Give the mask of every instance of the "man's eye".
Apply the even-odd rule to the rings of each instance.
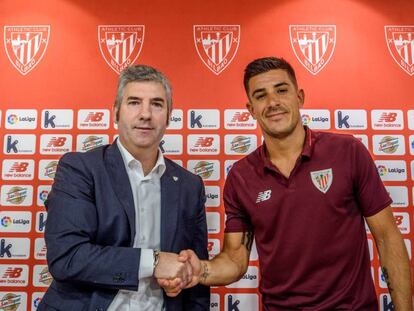
[[[258,94],[256,97],[257,100],[260,100],[264,98],[265,96],[265,94]]]
[[[132,101],[128,102],[128,105],[137,105],[140,103],[137,101]]]
[[[163,106],[163,104],[159,102],[154,102],[151,104],[158,108],[162,108]]]
[[[285,89],[279,89],[278,88],[277,93],[285,93],[289,90]]]

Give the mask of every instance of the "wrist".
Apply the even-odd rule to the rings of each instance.
[[[204,260],[200,262],[201,266],[200,273],[199,277],[200,281],[201,284],[206,285],[209,274],[208,261],[204,261]]]
[[[158,265],[159,261],[160,253],[160,251],[156,249],[154,249],[153,252],[153,274],[155,274],[155,270]]]

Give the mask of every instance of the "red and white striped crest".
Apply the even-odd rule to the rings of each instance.
[[[29,26],[4,26],[4,42],[7,55],[10,61],[17,70],[23,75],[25,75],[31,71],[41,60],[46,50],[48,44],[50,32],[50,25],[33,25]]]
[[[98,40],[101,53],[107,63],[113,70],[119,74],[124,68],[133,64],[140,54],[144,40],[144,25],[100,25],[98,28]]]
[[[329,189],[332,183],[333,179],[333,173],[331,168],[329,169],[322,170],[310,172],[312,182],[317,189],[323,193],[326,193]]]
[[[388,48],[392,56],[397,64],[405,71],[411,76],[414,75],[414,26],[385,26],[385,35]]]
[[[203,62],[214,74],[219,75],[231,62],[236,55],[240,39],[240,25],[194,25],[193,29],[195,46],[199,56]]]
[[[334,51],[336,39],[336,25],[290,25],[289,28],[291,45],[297,58],[304,67],[311,73],[315,75],[328,63]]]

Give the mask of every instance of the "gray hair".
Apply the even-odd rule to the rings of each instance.
[[[117,112],[116,116],[116,120],[119,120],[119,109],[121,105],[124,91],[124,89],[128,83],[135,82],[156,82],[161,83],[166,93],[167,100],[168,116],[172,115],[171,114],[172,108],[172,89],[170,84],[167,78],[161,72],[154,68],[150,66],[144,65],[134,65],[126,68],[121,72],[119,77],[116,97],[115,101],[114,106]],[[167,121],[169,121],[169,116]]]

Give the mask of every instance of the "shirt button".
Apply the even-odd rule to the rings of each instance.
[[[145,236],[141,236],[141,240],[145,241],[146,237]]]
[[[140,211],[142,213],[144,213],[144,208],[141,208]]]

